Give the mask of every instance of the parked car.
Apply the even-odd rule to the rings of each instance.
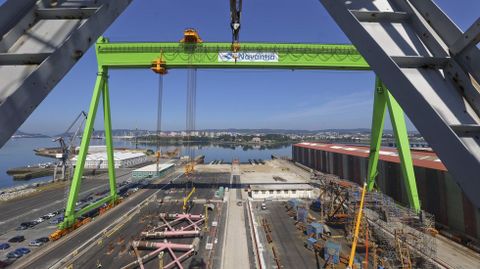
[[[25,237],[21,235],[16,235],[18,236],[15,236],[9,239],[8,242],[12,243],[23,242],[25,239]]]
[[[37,224],[34,222],[24,222],[20,224],[21,225],[17,227],[16,230],[25,230],[33,227]]]
[[[23,254],[21,252],[13,251],[11,253],[10,251],[7,255],[7,258],[12,259],[17,259],[23,256]]]
[[[41,242],[46,243],[50,241],[51,240],[47,237],[41,237],[37,239],[35,239]]]
[[[48,216],[50,218],[54,217],[58,214],[56,214],[54,212],[50,213],[49,213],[44,216]]]
[[[8,260],[0,260],[0,268],[6,268],[14,262],[10,259],[6,259]]]
[[[23,255],[27,254],[31,252],[31,250],[25,247],[19,247],[21,248],[17,248],[15,251],[15,252],[19,252],[23,254],[21,255]]]
[[[0,250],[4,250],[10,248],[10,244],[6,243],[1,243],[0,246]]]
[[[58,224],[63,221],[63,215],[62,217],[58,217],[53,219],[48,222],[51,224]]]
[[[268,209],[267,208],[266,204],[264,203],[261,204],[261,209],[264,210]]]
[[[15,230],[20,231],[21,230],[25,230],[29,228],[29,227],[22,225],[21,225],[16,228],[15,229]]]
[[[41,223],[45,221],[46,220],[41,217],[38,218],[33,221],[34,222],[37,224]]]
[[[33,246],[38,247],[43,245],[46,244],[37,240],[34,240],[30,242],[29,245],[29,246]]]
[[[61,210],[54,211],[53,214],[58,215],[64,212],[64,209],[59,209]]]

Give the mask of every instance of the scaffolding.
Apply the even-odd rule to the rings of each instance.
[[[436,241],[434,234],[435,219],[432,214],[422,211],[418,213],[413,209],[399,205],[390,197],[380,192],[368,192],[365,197],[364,206],[364,217],[360,225],[360,231],[358,244],[362,247],[366,242],[365,238],[367,233],[369,237],[368,241],[374,258],[370,259],[370,263],[381,265],[387,268],[435,268],[436,248]],[[320,183],[316,184],[320,189],[319,197],[322,202],[321,215],[326,224],[343,228],[348,242],[352,243],[355,217],[359,209],[361,189],[356,183],[343,180],[335,176],[326,174],[319,174],[314,178]]]
[[[435,221],[433,215],[423,211],[419,214],[413,210],[402,206],[396,203],[391,197],[379,192],[369,193],[373,202],[366,213],[369,224],[374,228],[371,232],[378,247],[381,252],[381,256],[385,261],[389,268],[435,268],[433,261],[436,256],[436,240],[430,232],[434,227]]]

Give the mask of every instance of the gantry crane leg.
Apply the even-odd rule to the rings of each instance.
[[[367,186],[369,191],[373,190],[375,179],[378,174],[378,162],[382,139],[384,124],[385,114],[387,105],[393,129],[403,177],[410,206],[413,210],[420,211],[420,203],[416,184],[416,180],[414,170],[408,137],[403,111],[395,99],[389,92],[385,85],[377,77],[374,98],[374,107],[372,120],[370,152],[369,157]]]
[[[64,229],[68,228],[74,225],[77,217],[87,212],[100,206],[105,203],[115,203],[118,198],[116,187],[116,183],[111,127],[111,120],[110,105],[108,85],[108,68],[99,65],[97,77],[89,110],[88,116],[83,134],[76,165],[66,206],[65,213],[64,222],[59,225],[59,228]],[[76,212],[75,211],[75,205],[77,201],[87,155],[96,115],[101,95],[102,95],[104,118],[105,135],[108,164],[108,169],[110,192],[108,196]]]

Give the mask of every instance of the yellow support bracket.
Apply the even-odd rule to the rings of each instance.
[[[185,198],[184,196],[183,203],[183,212],[185,213],[187,209],[187,204],[193,194],[195,193],[196,189],[194,186],[193,188],[190,192]]]
[[[355,228],[354,236],[350,255],[349,260],[348,267],[346,268],[352,268],[354,260],[356,248],[358,240],[358,237],[361,220],[363,211],[364,199],[367,187],[367,183],[364,183],[361,196],[360,205],[356,221]]]

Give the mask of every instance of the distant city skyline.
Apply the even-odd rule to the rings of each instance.
[[[222,70],[198,70],[197,95],[197,129],[258,128],[315,130],[334,128],[370,128],[373,99],[374,76],[373,72],[359,71]],[[165,1],[145,0],[134,2],[104,34],[113,41],[179,41],[184,29],[190,27],[196,28],[204,41],[231,41],[228,1],[203,2],[199,1]],[[292,4],[288,2],[267,0],[263,1],[244,1],[240,41],[296,42],[309,43],[350,43],[318,1],[303,1]],[[31,133],[57,134],[63,132],[81,110],[88,111],[96,73],[95,51],[91,48],[22,126],[20,130]],[[156,102],[158,79],[152,72],[144,70],[123,70],[110,72],[110,87],[112,107],[112,124],[114,129],[156,129]],[[172,70],[164,78],[163,130],[185,130],[186,90],[186,70]],[[452,1],[436,0],[440,7],[464,30],[478,17],[480,2],[475,0]],[[95,128],[103,129],[103,116],[99,108]],[[407,120],[408,129],[415,130],[414,126]],[[387,117],[385,127],[390,129],[391,125]],[[167,9],[169,16],[164,16]]]

